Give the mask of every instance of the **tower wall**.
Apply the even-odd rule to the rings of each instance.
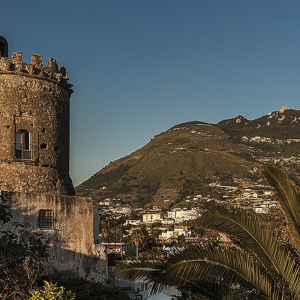
[[[64,67],[58,68],[55,60],[50,57],[48,66],[43,65],[41,56],[33,54],[31,60],[31,64],[23,63],[21,51],[13,54],[12,58],[6,57],[0,57],[0,190],[31,192],[48,192],[62,194],[74,194],[74,188],[69,173],[69,148],[70,106],[71,86],[68,82],[68,76]]]

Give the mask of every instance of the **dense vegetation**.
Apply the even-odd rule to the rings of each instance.
[[[0,299],[22,299],[28,296],[30,291],[38,287],[39,279],[46,275],[46,270],[45,263],[48,257],[48,249],[43,242],[42,238],[37,234],[28,232],[22,228],[21,224],[14,224],[11,230],[8,230],[5,226],[12,221],[12,217],[9,211],[9,208],[3,196],[0,196],[0,280]]]

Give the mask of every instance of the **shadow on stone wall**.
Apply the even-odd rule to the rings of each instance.
[[[12,231],[14,222],[18,223],[23,225],[26,231],[40,234],[49,247],[50,255],[48,266],[48,270],[50,274],[62,274],[67,277],[81,277],[103,283],[107,282],[108,271],[106,255],[106,246],[99,244],[94,244],[93,231],[93,209],[91,201],[85,201],[85,198],[66,196],[39,194],[7,193],[1,193],[7,201],[13,218],[11,223],[5,227]],[[43,229],[39,228],[39,209],[51,209],[55,212],[54,217],[54,229]]]

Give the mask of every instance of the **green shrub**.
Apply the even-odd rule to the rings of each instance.
[[[26,231],[21,224],[13,221],[7,201],[0,194],[0,278],[0,299],[22,299],[29,296],[29,291],[36,289],[39,279],[47,273],[45,262],[47,262],[49,254],[48,248],[41,235]],[[9,229],[3,225],[10,223],[10,229]]]
[[[26,300],[74,300],[75,298],[75,294],[70,291],[66,291],[64,287],[60,286],[59,288],[56,283],[50,283],[44,280],[44,284],[43,288],[37,291],[30,291],[31,297]]]

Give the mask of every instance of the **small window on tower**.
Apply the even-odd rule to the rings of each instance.
[[[39,228],[44,229],[53,229],[54,227],[54,211],[52,210],[39,210]]]
[[[20,130],[16,132],[15,145],[15,154],[16,158],[21,159],[31,159],[31,137],[30,133],[26,130]]]

